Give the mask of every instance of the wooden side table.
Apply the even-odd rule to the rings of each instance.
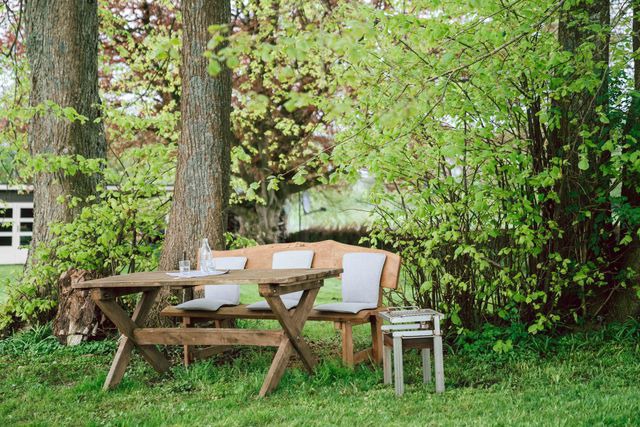
[[[391,323],[382,326],[383,334],[383,345],[384,349],[383,360],[384,384],[392,384],[392,357],[393,359],[393,369],[396,395],[401,396],[404,392],[403,349],[417,348],[421,349],[423,368],[423,383],[431,382],[431,350],[434,356],[436,392],[440,393],[445,391],[442,344],[442,338],[440,328],[440,320],[445,316],[433,310],[412,308],[391,309],[380,313],[381,320],[385,320]]]

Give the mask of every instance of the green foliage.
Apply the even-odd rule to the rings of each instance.
[[[637,144],[625,135],[626,109],[633,97],[631,77],[625,72],[629,57],[628,39],[612,39],[611,45],[602,46],[609,35],[631,27],[623,9],[611,20],[612,26],[598,24],[598,14],[588,12],[595,2],[514,2],[412,1],[410,9],[403,3],[366,4],[344,3],[332,10],[320,25],[302,28],[282,39],[280,45],[290,61],[301,61],[316,54],[332,59],[331,97],[291,97],[290,104],[315,104],[338,129],[329,163],[337,170],[330,180],[358,180],[364,169],[377,180],[370,199],[376,219],[369,240],[370,244],[392,248],[403,256],[405,286],[391,300],[443,309],[460,332],[482,325],[486,321],[525,322],[529,333],[536,333],[560,322],[579,323],[602,312],[602,289],[627,287],[639,273],[619,268],[621,255],[638,234],[640,207],[628,202],[611,183],[631,187],[639,165]],[[562,20],[590,37],[575,35],[576,49],[558,39],[557,24]],[[584,102],[588,112],[583,117],[570,109],[572,103]],[[308,179],[305,168],[299,168],[291,180],[300,183]],[[497,349],[506,352],[511,344],[503,340]],[[613,230],[619,227],[625,237],[616,240]],[[282,50],[266,45],[268,55]],[[610,61],[603,57],[603,49],[610,53]],[[232,37],[230,43],[244,43]]]
[[[15,283],[8,290],[8,298],[0,313],[0,329],[4,329],[16,318],[25,321],[32,321],[41,318],[55,308],[57,303],[57,281],[61,274],[70,269],[87,270],[98,276],[114,275],[128,272],[153,270],[157,266],[171,197],[165,186],[173,172],[173,148],[160,145],[150,145],[143,148],[133,148],[126,151],[119,159],[119,168],[104,167],[95,171],[101,178],[95,195],[86,200],[63,200],[59,202],[82,206],[74,220],[68,223],[53,223],[48,226],[54,237],[49,245],[40,245],[34,253],[34,265],[19,284]]]
[[[324,111],[318,108],[317,98],[328,96],[333,92],[331,63],[333,59],[330,52],[309,44],[304,38],[304,30],[315,27],[329,14],[332,7],[324,2],[281,1],[277,3],[236,2],[237,16],[230,27],[217,25],[208,28],[212,36],[208,46],[209,72],[216,76],[224,65],[232,69],[234,84],[234,108],[232,114],[233,129],[238,142],[232,152],[232,203],[259,203],[281,209],[287,195],[315,182],[304,178],[296,169],[303,167],[311,172],[309,178],[324,175],[326,166],[317,156],[331,149],[328,134],[332,131],[324,119]]]
[[[233,233],[225,233],[225,245],[227,250],[238,249],[255,246],[257,245],[256,241],[250,238],[246,237]]]

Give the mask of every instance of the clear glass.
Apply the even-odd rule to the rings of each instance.
[[[188,260],[183,260],[179,261],[179,269],[180,273],[188,273],[190,270],[190,261]]]
[[[200,271],[207,272],[209,267],[209,263],[212,259],[212,253],[207,238],[202,239],[202,244],[199,251],[199,263]]]
[[[215,265],[215,261],[214,259],[210,259],[206,261],[206,263],[205,267],[207,272],[212,272],[216,270]]]

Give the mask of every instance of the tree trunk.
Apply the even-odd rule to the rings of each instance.
[[[63,345],[76,345],[88,340],[104,336],[104,329],[106,325],[113,326],[101,312],[90,296],[88,291],[73,290],[72,285],[99,277],[93,272],[82,270],[71,269],[60,276],[59,283],[59,298],[58,311],[52,325],[53,333]]]
[[[598,167],[609,159],[604,155],[600,155],[597,150],[590,149],[588,153],[589,169],[583,171],[580,167],[580,148],[585,142],[580,132],[584,129],[599,131],[591,137],[595,144],[603,144],[608,138],[608,129],[599,122],[596,107],[608,108],[608,61],[609,39],[601,34],[609,23],[609,0],[596,0],[592,2],[577,2],[571,7],[561,11],[558,28],[558,41],[565,51],[575,53],[586,43],[593,43],[594,73],[601,83],[595,93],[585,89],[579,92],[569,92],[560,99],[553,102],[554,108],[559,116],[559,123],[550,136],[549,158],[558,157],[567,163],[563,167],[562,178],[556,184],[554,190],[559,200],[547,212],[563,233],[552,241],[551,252],[556,252],[580,265],[594,261],[599,257],[608,258],[597,251],[607,247],[603,241],[613,235],[611,227],[611,209],[607,201],[594,205],[597,196],[609,183]],[[560,304],[567,309],[580,308],[580,315],[587,315],[585,295],[581,289],[574,288],[564,290]],[[577,72],[565,79],[565,85],[585,77]],[[609,214],[594,214],[590,217],[580,218],[584,211],[605,212]],[[602,229],[609,229],[604,234]]]
[[[31,84],[30,105],[34,107],[51,100],[62,108],[71,107],[88,119],[84,124],[59,117],[50,112],[37,115],[30,122],[28,132],[28,144],[32,156],[53,155],[78,155],[88,158],[105,158],[106,146],[102,122],[94,122],[100,115],[98,87],[97,53],[98,49],[98,20],[96,0],[27,0],[25,9],[27,54],[31,69]],[[95,192],[96,176],[78,172],[74,175],[67,175],[61,170],[38,172],[33,179],[34,191],[34,225],[27,269],[34,265],[34,251],[39,245],[48,243],[52,238],[49,227],[50,222],[67,222],[73,218],[78,209],[59,202],[59,198],[76,197],[83,199]],[[45,294],[52,290],[43,290]]]
[[[286,233],[286,223],[287,219],[284,207],[286,202],[286,194],[269,190],[263,197],[267,204],[249,203],[233,207],[232,210],[236,217],[238,225],[237,233],[243,236],[253,238],[260,244],[278,243],[284,241]]]
[[[176,269],[184,251],[195,266],[198,246],[202,238],[207,237],[213,249],[223,249],[228,205],[230,170],[230,150],[232,138],[230,119],[231,101],[231,72],[225,65],[216,77],[210,76],[207,71],[208,61],[203,55],[210,37],[208,27],[215,24],[228,24],[230,20],[230,0],[186,0],[182,2],[183,29],[182,58],[181,135],[178,148],[178,160],[172,207],[163,250],[160,261],[160,269],[167,270]]]
[[[638,226],[634,221],[624,221],[621,225],[620,236],[630,234],[633,240],[624,250],[624,255],[622,259],[622,269],[632,270],[637,276],[627,288],[618,290],[612,296],[606,310],[609,320],[622,321],[640,314],[640,301],[633,286],[638,284],[637,278],[640,273],[640,239],[637,234]],[[628,145],[623,151],[624,155],[636,152],[640,149],[640,0],[635,0],[632,5],[633,16],[632,23],[632,40],[634,79],[634,87],[635,93],[632,94],[627,119],[626,128],[624,134],[634,138],[624,141]],[[631,171],[627,166],[622,171],[622,184],[621,193],[631,209],[640,209],[640,194],[637,189],[640,182],[640,174],[636,171]]]
[[[184,250],[195,265],[197,249],[202,238],[207,237],[213,248],[223,249],[229,191],[231,131],[230,126],[231,92],[231,72],[225,66],[215,78],[207,73],[208,60],[203,55],[210,37],[208,27],[215,24],[228,24],[230,19],[230,4],[228,0],[187,0],[182,3],[183,22],[181,124],[181,135],[179,143],[178,162],[171,213],[160,264],[160,269],[176,269]]]

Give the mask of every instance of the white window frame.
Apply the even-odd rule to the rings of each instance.
[[[11,236],[11,246],[0,246],[0,264],[25,264],[28,252],[28,245],[24,246],[19,245],[21,237],[31,237],[33,232],[20,231],[20,227],[21,223],[33,223],[33,218],[21,218],[22,209],[33,209],[33,202],[4,202],[0,208],[1,210],[12,209],[12,215],[11,219],[0,219],[1,222],[12,221],[12,226],[11,231],[0,231],[0,236]]]

